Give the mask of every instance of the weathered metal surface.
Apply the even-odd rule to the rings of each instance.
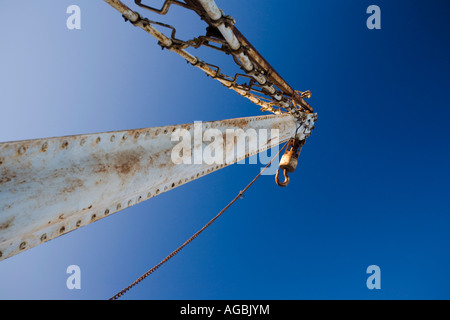
[[[135,3],[139,6],[147,9],[162,15],[168,14],[167,13],[171,5],[173,4],[187,8],[191,8],[189,6],[182,2],[175,0],[166,0],[163,5],[161,9],[154,8],[150,6],[143,4],[142,5],[142,0],[135,0]]]
[[[241,48],[241,44],[236,36],[233,31],[227,23],[225,23],[226,19],[223,19],[222,12],[218,7],[214,1],[210,0],[198,0],[194,2],[198,9],[199,5],[201,5],[211,20],[214,27],[218,29],[232,50],[237,51]],[[241,52],[235,54],[242,66],[247,72],[251,72],[254,68],[253,64],[247,56],[247,55]],[[261,84],[266,84],[266,79],[262,74],[258,73],[253,73],[252,76]],[[271,89],[269,85],[266,89],[269,91],[273,90]]]
[[[172,161],[172,150],[179,141],[172,141],[172,134],[179,129],[184,129],[193,137],[198,134],[196,124],[188,124],[132,130],[0,143],[0,260],[1,260],[95,221],[215,171],[235,162],[276,145],[276,141],[270,139],[258,145],[257,149],[251,150],[247,148],[242,156],[237,154],[224,163],[176,164]],[[225,135],[226,129],[242,129],[243,134],[249,129],[279,129],[279,143],[286,141],[293,136],[298,128],[298,122],[290,115],[271,115],[210,122],[203,122],[202,135],[209,129],[217,129],[222,134],[226,153],[230,147]],[[192,149],[193,154],[207,148],[209,143],[200,140]],[[308,119],[313,120],[313,115],[305,115]],[[303,130],[303,134],[310,135]]]
[[[289,96],[307,112],[313,112],[312,108],[276,71],[239,31],[234,24],[228,25],[222,21],[224,17],[221,10],[217,5],[214,0],[185,0],[185,2],[194,7],[203,15],[207,15],[211,21],[205,20],[212,25],[217,27],[230,46],[234,50],[238,50],[243,46],[245,49],[245,54],[242,52],[236,55],[243,65],[244,69],[248,72],[252,72],[255,79],[261,84],[265,84],[267,80],[273,83],[284,92],[283,93]],[[269,93],[274,94],[274,87],[269,85],[264,87]],[[263,74],[254,72],[254,69],[265,72]],[[282,99],[278,96],[273,96],[277,101]],[[252,65],[255,64],[256,68]]]
[[[174,46],[172,40],[154,27],[151,24],[148,20],[142,19],[138,13],[133,11],[119,0],[103,0],[118,11],[128,20],[137,27],[139,27],[157,39],[160,45],[179,55],[192,65],[202,70],[209,76],[215,79],[228,88],[247,98],[254,103],[262,107],[262,110],[269,111],[274,110],[271,104],[251,94],[247,91],[235,86],[235,84],[231,80],[218,77],[217,70],[204,62],[184,49]],[[254,75],[254,77],[258,82],[262,82],[261,75]],[[270,92],[276,92],[268,86],[263,87]],[[284,102],[279,102],[286,108],[288,104]],[[273,95],[278,99],[281,99],[277,95]],[[242,53],[238,56],[242,57]]]
[[[113,7],[117,10],[127,19],[133,22],[135,22],[139,19],[139,15],[128,7],[123,3],[119,0],[103,0],[107,3]]]
[[[278,87],[286,94],[292,96],[294,100],[306,110],[313,113],[313,108],[295,91],[267,61],[252,45],[242,34],[235,26],[232,26],[233,32],[241,44],[243,46],[247,48],[247,53],[249,57],[260,69],[265,71],[266,77]]]

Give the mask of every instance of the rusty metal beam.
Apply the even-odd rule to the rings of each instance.
[[[142,19],[140,15],[121,2],[120,0],[103,0],[119,12],[136,27],[139,27],[157,39],[159,43],[170,51],[176,53],[186,60],[187,62],[200,69],[209,76],[215,79],[228,88],[235,91],[240,95],[248,99],[255,104],[260,106],[265,110],[274,110],[271,104],[251,94],[246,90],[235,86],[232,80],[217,77],[217,70],[189,52],[174,45],[172,40],[150,24],[146,23],[145,19]],[[288,108],[289,106],[286,102],[283,108]]]
[[[222,11],[217,5],[214,0],[185,0],[185,2],[196,10],[196,11],[210,26],[215,27],[219,30],[230,46],[235,52],[236,57],[240,60],[244,68],[248,72],[252,72],[256,80],[261,84],[266,83],[266,79],[270,82],[274,83],[284,94],[290,97],[307,112],[313,112],[313,108],[293,89],[252,45],[241,33],[233,23],[228,25]],[[252,63],[255,65],[256,69],[264,72],[264,74],[255,72]],[[245,53],[240,51],[239,48],[245,48]],[[271,88],[266,88],[270,92]]]
[[[302,129],[298,131],[298,120],[290,115],[284,114],[233,119],[203,123],[199,132],[198,124],[179,125],[41,139],[0,143],[0,260],[4,259],[141,202],[276,145],[291,138],[297,130],[304,138],[310,135],[315,118],[312,114],[306,114]],[[191,137],[201,132],[202,136],[209,129],[214,129],[222,135],[231,129],[239,129],[236,134],[245,134],[247,129],[279,129],[279,140],[259,141],[257,149],[246,149],[243,155],[233,154],[222,163],[176,164],[172,159],[173,148],[179,141],[172,141],[173,134],[178,129],[187,131]],[[194,144],[191,151],[195,153],[208,147],[208,143],[200,140],[200,144]],[[231,142],[224,137],[224,147],[228,150]]]
[[[247,53],[250,58],[258,67],[260,69],[265,71],[267,79],[275,84],[279,88],[283,91],[283,93],[293,98],[295,102],[302,106],[306,110],[313,113],[313,108],[286,82],[281,76],[266,60],[253,46],[242,34],[235,26],[232,26],[233,31],[239,41],[240,41],[241,45],[247,48]]]
[[[150,6],[143,4],[142,5],[142,0],[135,0],[135,2],[138,6],[142,7],[159,14],[163,15],[167,14],[168,11],[171,5],[173,4],[190,9],[190,7],[184,3],[180,1],[174,0],[166,0],[163,5],[161,9],[154,8]]]

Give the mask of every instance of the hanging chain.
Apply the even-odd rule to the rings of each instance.
[[[215,221],[235,202],[239,199],[243,197],[243,195],[263,173],[272,163],[285,148],[288,144],[286,143],[277,153],[272,159],[260,172],[244,189],[240,191],[236,197],[225,207],[212,219],[198,231],[185,242],[160,262],[152,268],[145,273],[131,284],[113,296],[108,300],[117,300],[132,288],[136,285],[142,281],[154,272],[160,267],[172,258],[197,237]]]

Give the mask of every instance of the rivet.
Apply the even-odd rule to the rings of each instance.
[[[42,152],[46,152],[48,148],[48,143],[46,142],[44,142],[41,147]]]
[[[19,246],[20,251],[21,250],[25,249],[26,245],[26,242],[22,242]]]
[[[109,209],[106,209],[104,212],[105,215],[108,215],[109,213]]]
[[[113,142],[115,141],[115,135],[113,135],[110,137],[110,141]]]
[[[97,137],[96,142],[97,144],[101,142],[101,137]]]
[[[121,204],[119,204],[121,203],[117,204],[116,209],[119,210],[121,209]]]
[[[18,150],[18,153],[21,154],[25,153],[26,149],[24,146],[20,146]]]
[[[62,226],[59,231],[61,233],[63,233],[65,231],[65,227],[63,226]]]
[[[41,237],[40,239],[42,243],[44,241],[47,239],[47,235],[44,233]]]

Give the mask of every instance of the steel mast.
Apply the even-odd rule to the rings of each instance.
[[[207,0],[166,1],[160,11],[134,0],[140,6],[165,15],[172,4],[179,5],[195,11],[216,32],[186,42],[175,38],[175,31],[170,38],[158,30],[156,26],[169,27],[144,18],[118,0],[104,0],[122,14],[124,18],[156,38],[162,47],[178,54],[191,64],[229,88],[260,106],[262,110],[276,114],[207,122],[158,127],[0,143],[0,261],[7,258],[165,192],[284,142],[294,138],[303,141],[312,133],[317,116],[304,98],[310,98],[310,92],[295,91],[289,86],[234,26],[234,20],[229,16],[225,16],[213,1]],[[194,139],[191,149],[193,155],[202,153],[210,145],[202,139],[196,142],[195,136],[203,137],[206,131],[212,129],[222,138],[225,152],[221,163],[174,163],[173,158],[174,147],[178,142],[173,140],[173,134],[181,130]],[[225,52],[231,53],[245,74],[237,74],[233,77],[223,75],[219,68],[205,62],[188,52],[186,48],[210,45],[217,42]],[[269,135],[252,144],[248,131],[270,130],[277,129],[278,135],[275,139]],[[234,140],[245,141],[246,137],[249,142],[241,152],[235,151]],[[240,77],[249,80],[245,85],[236,81]],[[232,139],[226,136],[229,129],[235,133]]]

